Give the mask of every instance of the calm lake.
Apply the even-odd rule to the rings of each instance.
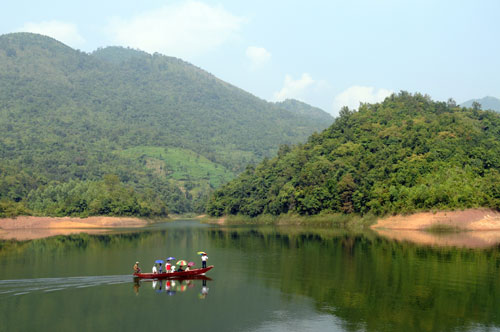
[[[500,247],[474,249],[424,246],[387,239],[371,232],[356,234],[339,231],[297,228],[255,227],[222,227],[202,225],[192,221],[179,221],[171,223],[158,224],[148,229],[101,235],[75,235],[20,242],[0,240],[0,331],[159,331],[164,330],[189,331],[324,331],[500,331]],[[171,256],[202,264],[196,252],[201,250],[208,252],[209,263],[216,266],[207,275],[211,280],[195,280],[171,283],[134,282],[131,275],[133,263],[138,259],[144,272],[150,271],[155,259]]]

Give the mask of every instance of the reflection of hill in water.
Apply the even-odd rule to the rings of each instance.
[[[252,267],[249,278],[259,279],[270,287],[279,287],[282,292],[303,295],[314,298],[318,312],[330,313],[344,320],[346,330],[365,329],[369,331],[389,330],[406,331],[451,331],[463,327],[500,325],[498,310],[500,303],[500,280],[498,276],[500,261],[500,252],[497,247],[485,250],[471,249],[424,247],[405,242],[401,243],[378,237],[373,234],[353,234],[331,231],[292,231],[267,228],[256,230],[230,228],[210,231],[210,236],[217,248],[237,248],[244,252],[252,252],[248,257],[248,264]],[[260,277],[272,273],[280,280]]]
[[[121,246],[129,244],[149,237],[158,236],[157,234],[147,231],[141,232],[128,232],[113,234],[108,234],[90,235],[85,233],[66,235],[60,235],[48,238],[23,241],[11,240],[0,240],[0,255],[8,255],[25,253],[29,251],[34,252],[51,252],[56,251],[79,250]]]

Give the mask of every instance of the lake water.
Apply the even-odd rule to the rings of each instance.
[[[293,228],[251,227],[221,227],[201,225],[196,222],[180,221],[156,225],[150,229],[103,235],[74,235],[22,242],[0,241],[0,331],[136,331],[140,330],[215,331],[500,331],[500,247],[473,249],[424,246],[386,239],[373,233],[351,234],[340,231]],[[207,275],[211,280],[195,280],[173,283],[134,282],[130,272],[138,259],[144,272],[150,270],[155,259],[172,256],[202,264],[196,252],[201,250],[208,252],[209,263],[216,266]]]

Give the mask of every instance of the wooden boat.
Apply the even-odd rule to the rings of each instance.
[[[192,269],[188,271],[179,272],[161,273],[134,273],[133,276],[142,279],[169,279],[190,278],[196,276],[201,276],[203,275],[215,266],[211,265],[209,267],[203,268]]]

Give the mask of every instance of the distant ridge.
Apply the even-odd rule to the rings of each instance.
[[[274,103],[278,106],[299,115],[307,116],[329,123],[333,122],[333,117],[320,108],[314,107],[301,101],[294,99],[287,99],[283,101]]]
[[[477,102],[481,105],[481,109],[486,110],[493,110],[499,112],[500,112],[500,99],[494,97],[488,96],[487,96],[480,99],[473,99],[466,101],[461,104],[460,105],[464,107],[472,107],[473,102]]]

